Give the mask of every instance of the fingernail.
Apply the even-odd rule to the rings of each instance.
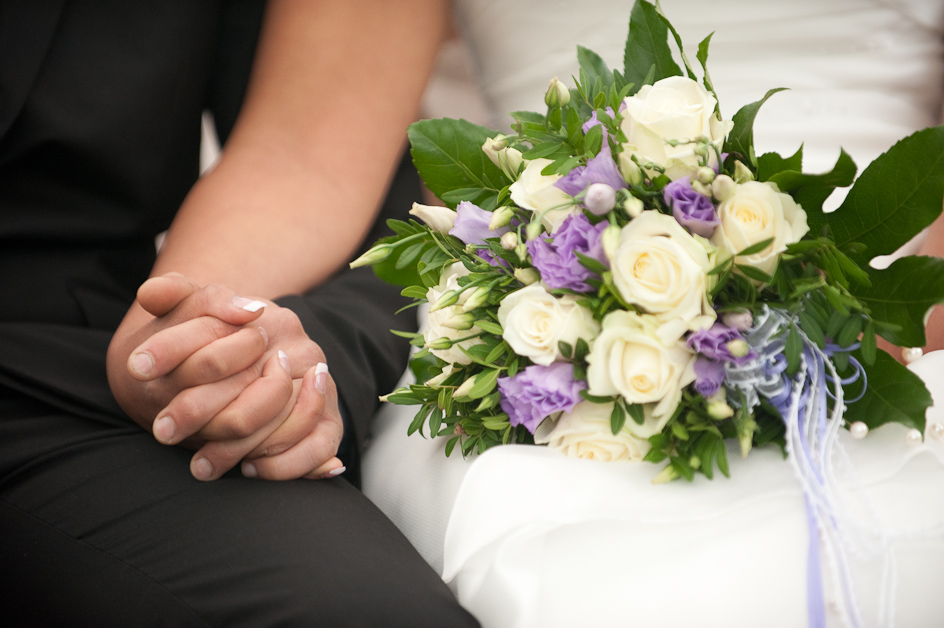
[[[327,479],[331,478],[336,477],[346,471],[345,465],[340,467],[332,470],[326,473],[322,477],[321,475],[322,479]]]
[[[232,302],[237,308],[254,313],[264,308],[266,305],[263,301],[250,299],[240,296],[234,296]]]
[[[132,355],[130,363],[132,370],[137,374],[141,376],[146,376],[150,374],[154,367],[154,359],[148,352],[139,352]]]
[[[174,421],[168,416],[164,416],[157,419],[154,423],[152,427],[153,434],[158,441],[164,444],[171,444],[176,431],[176,426]]]
[[[258,473],[256,467],[252,463],[248,462],[243,462],[241,467],[242,473],[245,477],[249,478],[253,478],[257,477]]]
[[[315,387],[322,395],[326,394],[327,386],[327,379],[329,370],[327,364],[322,362],[317,364],[315,368]]]
[[[193,476],[197,479],[202,481],[206,481],[210,479],[213,473],[213,468],[210,462],[204,457],[194,459],[191,465],[191,471]]]
[[[280,363],[285,370],[289,372],[289,363],[287,354],[282,350],[278,350],[278,358]]]
[[[267,347],[268,345],[268,335],[266,331],[263,327],[262,328],[261,326],[257,328],[264,340],[264,346]]]

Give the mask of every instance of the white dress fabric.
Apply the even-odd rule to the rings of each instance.
[[[386,406],[378,416],[373,439],[364,459],[364,491],[401,529],[485,627],[662,626],[807,626],[807,552],[809,537],[803,495],[790,467],[773,448],[754,450],[746,461],[730,449],[731,477],[652,485],[658,466],[632,463],[609,464],[568,459],[542,447],[502,446],[470,459],[443,456],[444,441],[405,436],[416,407]],[[910,132],[939,122],[944,78],[944,3],[939,0],[698,0],[663,0],[663,9],[681,33],[692,61],[698,41],[714,30],[708,65],[726,117],[778,85],[792,88],[768,100],[754,128],[758,153],[772,150],[791,155],[804,140],[807,172],[831,168],[842,145],[861,167]],[[890,424],[856,442],[844,431],[840,440],[866,490],[847,482],[844,496],[858,504],[870,504],[890,539],[895,596],[886,599],[868,592],[881,590],[879,562],[864,557],[857,565],[858,603],[870,625],[937,626],[944,622],[939,596],[944,576],[944,443],[928,435],[922,445],[908,445],[902,426]],[[631,2],[459,0],[456,15],[471,50],[495,129],[508,127],[504,112],[521,109],[540,110],[548,78],[576,75],[575,43],[597,50],[611,66],[619,69]],[[927,424],[944,423],[944,352],[935,352],[912,365],[937,398]],[[829,625],[842,625],[841,617],[829,603],[836,595],[827,576],[826,593]]]

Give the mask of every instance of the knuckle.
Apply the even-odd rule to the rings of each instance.
[[[193,394],[188,394],[190,391],[184,391],[175,398],[173,402],[175,418],[179,421],[186,423],[192,423],[200,420],[203,416],[204,408],[198,397]]]

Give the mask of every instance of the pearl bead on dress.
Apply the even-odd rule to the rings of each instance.
[[[860,421],[856,421],[850,425],[849,431],[852,437],[858,440],[860,440],[866,437],[869,431],[868,427],[865,423]]]

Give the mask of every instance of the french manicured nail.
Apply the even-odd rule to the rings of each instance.
[[[266,331],[263,327],[262,328],[261,326],[257,328],[264,340],[264,346],[267,347],[268,345],[268,335]]]
[[[258,473],[257,469],[252,463],[248,462],[243,462],[241,467],[242,473],[245,477],[249,478],[253,478],[257,477]]]
[[[133,371],[140,376],[146,376],[150,374],[154,367],[155,363],[153,358],[148,352],[138,352],[131,356],[130,364]]]
[[[317,364],[315,368],[315,387],[322,395],[326,394],[327,386],[327,381],[329,369],[327,364],[322,362]]]
[[[283,350],[279,350],[277,355],[280,363],[284,369],[288,372],[290,367],[287,354]]]
[[[262,301],[249,299],[241,296],[233,296],[233,303],[237,308],[254,313],[266,307],[266,304]]]
[[[341,474],[347,470],[345,466],[340,467],[332,470],[326,473],[322,477],[322,479],[327,479],[335,477]]]
[[[171,444],[176,431],[176,426],[173,420],[169,416],[164,416],[157,419],[152,426],[152,430],[155,437],[158,441],[164,444]]]
[[[193,476],[197,479],[202,481],[206,481],[210,479],[213,473],[213,468],[210,462],[205,458],[200,458],[194,459],[191,465],[191,471]]]

